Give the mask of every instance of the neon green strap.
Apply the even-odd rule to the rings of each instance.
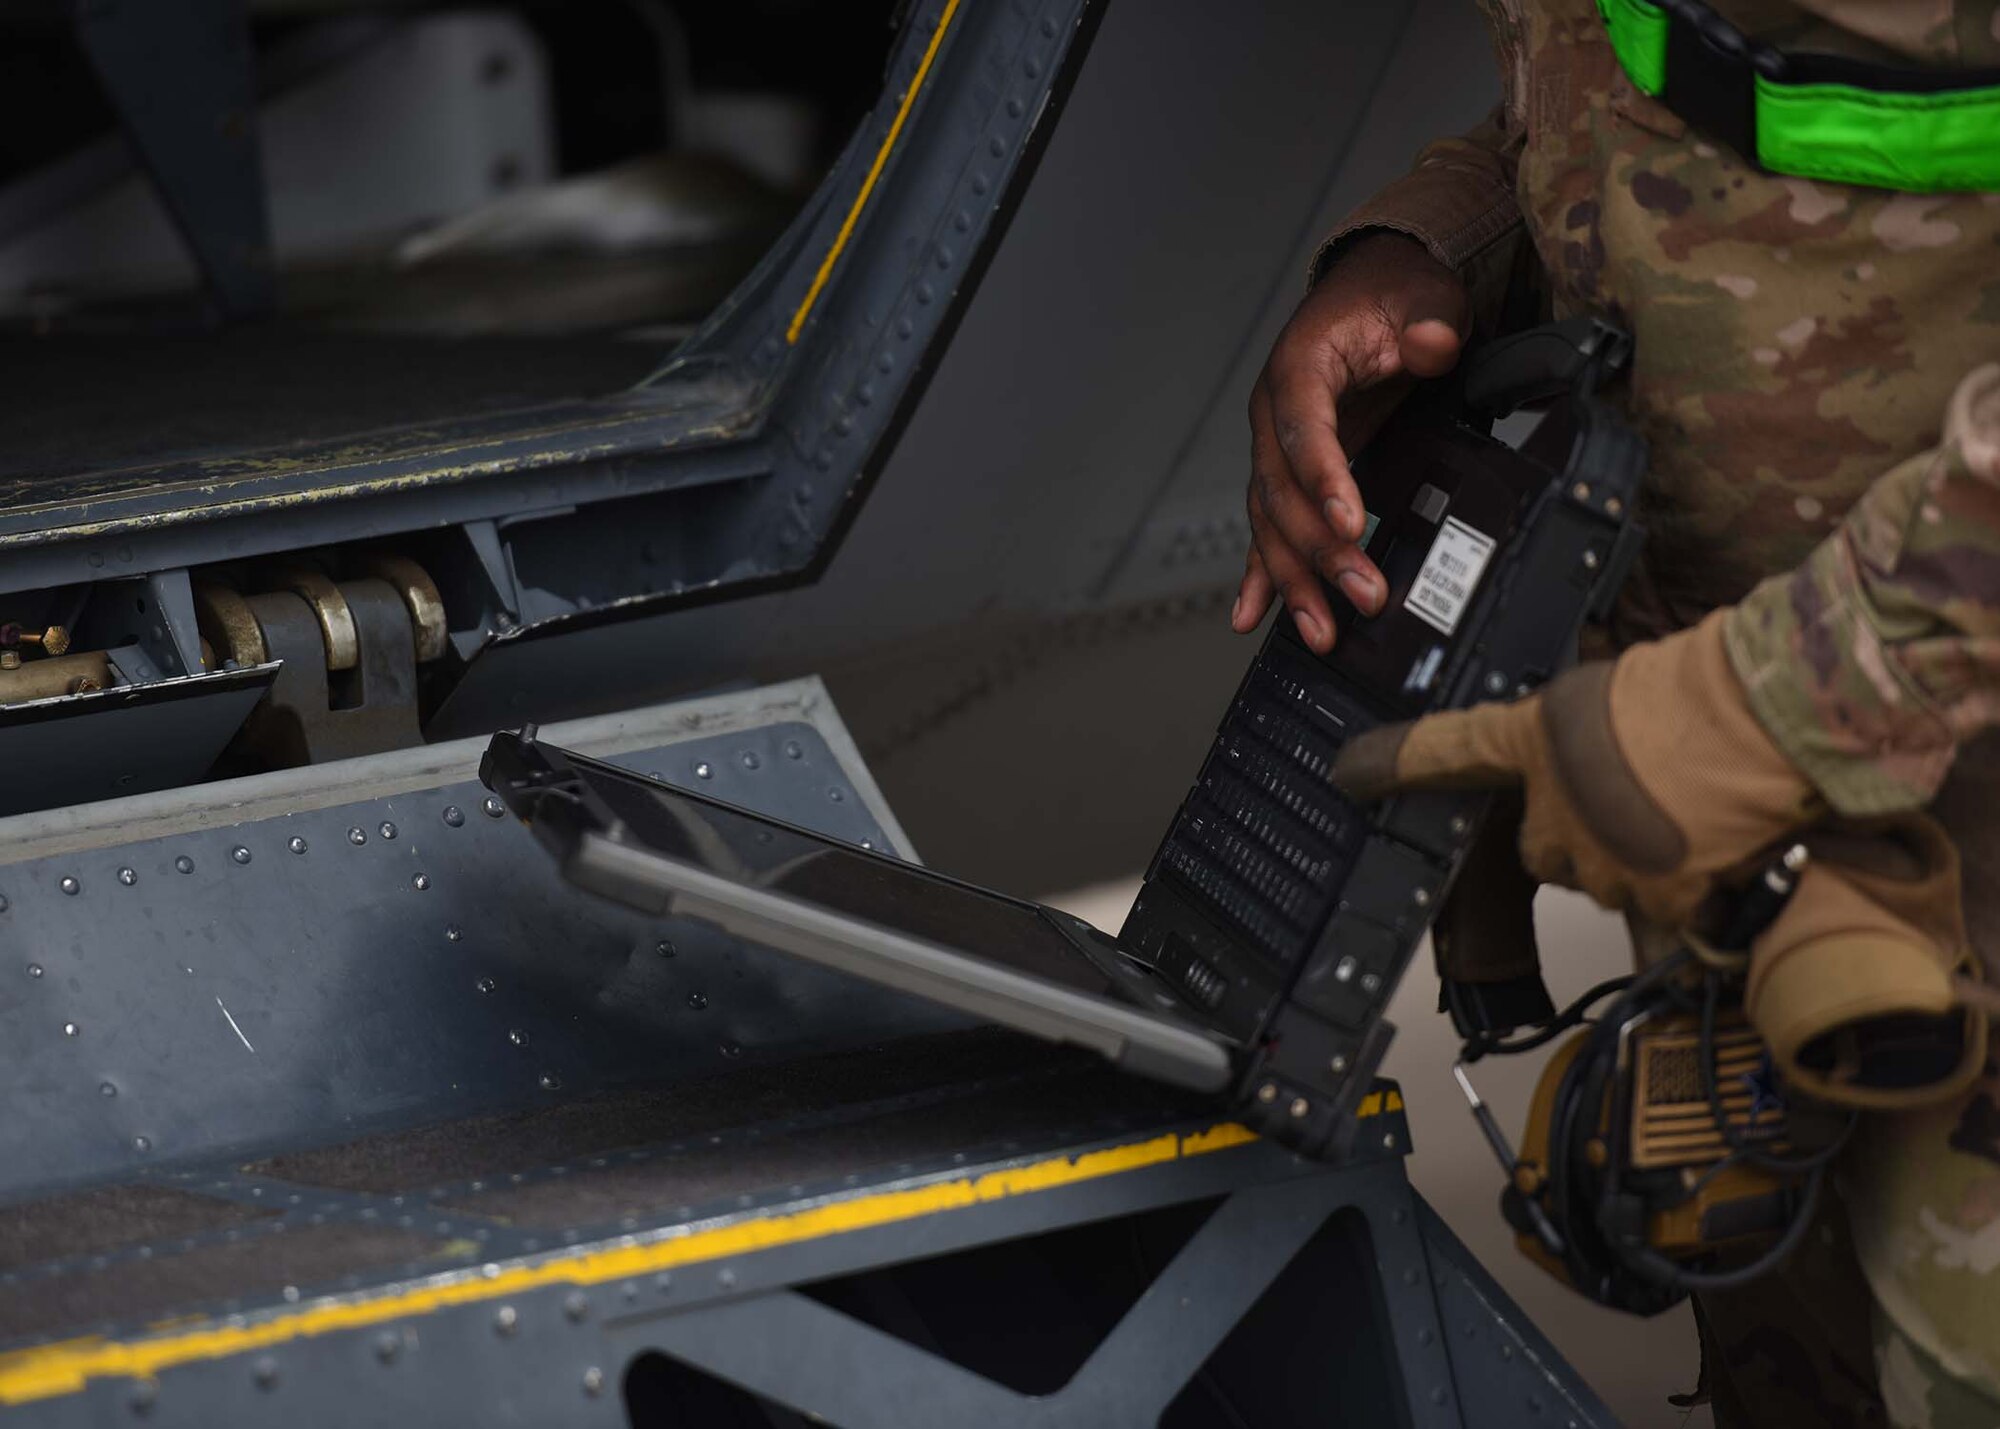
[[[2000,191],[2000,83],[1928,90],[1775,78],[1717,59],[1722,69],[1683,77],[1669,74],[1670,31],[1676,20],[1651,0],[1597,0],[1610,41],[1623,69],[1636,87],[1673,107],[1676,84],[1744,82],[1754,86],[1754,160],[1773,173],[1914,192]],[[1830,62],[1822,57],[1784,57],[1784,67],[1809,72]],[[1893,81],[1896,71],[1839,61],[1850,73],[1869,69]],[[1737,136],[1713,135],[1743,149]],[[1694,45],[1681,53],[1702,54]]]

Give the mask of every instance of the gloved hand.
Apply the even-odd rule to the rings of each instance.
[[[1986,1016],[1966,1002],[1965,980],[1978,974],[1963,927],[1957,853],[1936,821],[1917,814],[1866,823],[1831,823],[1807,780],[1777,749],[1749,709],[1723,647],[1720,611],[1693,628],[1568,672],[1538,694],[1370,731],[1348,743],[1332,776],[1349,796],[1367,803],[1402,788],[1520,788],[1526,805],[1520,833],[1521,864],[1537,879],[1582,889],[1600,903],[1668,929],[1686,928],[1718,881],[1752,870],[1779,840],[1802,835],[1812,857],[1796,891],[1773,924],[1752,942],[1744,1005],[1790,1085],[1839,1105],[1886,1108],[1936,1100],[1964,1088],[1985,1058]]]
[[[1769,738],[1747,705],[1722,643],[1721,611],[1691,629],[1630,648],[1616,662],[1593,662],[1567,672],[1537,694],[1369,731],[1349,742],[1337,760],[1332,778],[1350,797],[1368,803],[1398,789],[1428,787],[1521,788],[1526,806],[1519,843],[1524,867],[1537,879],[1579,888],[1601,904],[1671,927],[1684,925],[1718,880],[1824,811],[1811,785]]]
[[[1811,856],[1795,892],[1773,923],[1753,941],[1744,995],[1744,1011],[1765,1039],[1787,1085],[1834,1104],[1883,1110],[1938,1101],[1957,1094],[1977,1076],[1985,1059],[1987,1017],[1977,1006],[1961,1007],[1979,970],[1964,928],[1958,853],[1942,826],[1926,815],[1823,826],[1803,838]]]

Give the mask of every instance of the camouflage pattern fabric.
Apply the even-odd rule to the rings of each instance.
[[[1530,294],[1542,314],[1598,313],[1626,327],[1637,340],[1626,405],[1651,445],[1647,551],[1607,634],[1612,648],[1682,627],[1729,604],[1732,661],[1770,733],[1843,813],[1930,806],[1960,843],[1971,935],[1992,980],[2000,973],[2000,740],[1988,732],[2000,717],[2000,367],[2000,194],[1912,195],[1766,175],[1630,85],[1611,52],[1594,0],[1480,0],[1494,27],[1506,99],[1488,125],[1426,149],[1411,172],[1352,214],[1314,260],[1315,275],[1353,232],[1386,227],[1414,236],[1468,281],[1476,335]],[[1840,1169],[1841,1197],[1790,1266],[1761,1284],[1700,1302],[1705,1375],[1720,1425],[2000,1426],[2000,1069],[1956,1107],[1874,1120]],[[1713,0],[1742,29],[1775,44],[1948,69],[2000,67],[2000,0]]]
[[[1943,447],[1901,463],[1872,484],[1836,531],[1790,575],[1766,579],[1732,611],[1725,629],[1732,660],[1755,712],[1836,809],[1852,815],[1886,812],[1929,804],[1944,783],[1960,742],[2000,722],[2000,362],[1978,368],[1961,383],[1948,406]]]

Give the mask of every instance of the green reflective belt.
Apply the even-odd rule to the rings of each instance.
[[[1613,49],[1631,82],[1705,135],[1718,139],[1773,173],[1914,192],[2000,191],[2000,71],[1935,71],[1857,61],[1838,56],[1785,52],[1750,40],[1697,0],[1597,0]]]

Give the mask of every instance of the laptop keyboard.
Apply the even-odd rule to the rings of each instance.
[[[1327,707],[1326,688],[1312,690],[1273,659],[1283,648],[1273,646],[1257,661],[1225,718],[1215,746],[1159,855],[1158,869],[1171,877],[1198,910],[1243,937],[1280,972],[1294,971],[1317,939],[1366,824],[1361,814],[1336,792],[1328,779],[1343,725],[1354,720]]]

